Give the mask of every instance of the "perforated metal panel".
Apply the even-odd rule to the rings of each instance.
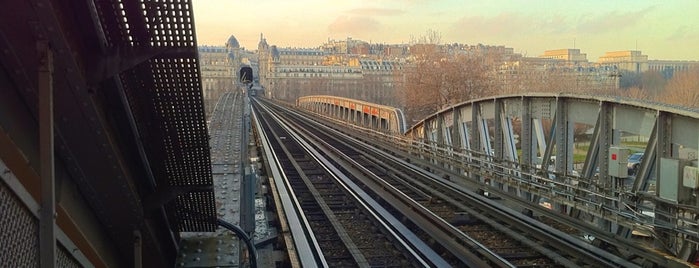
[[[192,8],[190,0],[142,0],[140,1],[95,1],[107,40],[110,44],[128,44],[132,46],[178,47],[196,47],[192,15]]]
[[[143,1],[148,3],[145,9],[147,16],[150,20],[147,20],[148,29],[155,34],[151,45],[158,46],[177,46],[181,47],[190,46],[196,47],[194,36],[191,5],[189,0],[168,0],[164,1]],[[162,14],[168,17],[163,21],[156,21],[156,17],[162,16]]]
[[[67,249],[59,244],[58,249],[57,247],[56,263],[56,267],[65,268],[77,268],[84,267],[78,263],[76,259],[72,257],[72,256]]]
[[[139,51],[149,51],[155,55],[131,69],[121,72],[119,76],[132,113],[155,179],[159,187],[168,186],[209,186],[213,184],[207,131],[206,127],[192,10],[191,0],[148,0],[132,1],[104,0],[95,2],[103,31],[109,48],[134,48]],[[195,214],[205,218],[215,219],[215,207],[213,191],[200,191],[178,197],[175,201],[167,205],[169,215],[174,216],[171,221],[179,231],[215,231],[215,222],[188,217]]]
[[[38,221],[9,188],[0,179],[0,267],[39,267],[39,236]]]
[[[151,60],[121,75],[123,86],[127,96],[146,150],[153,173],[160,185],[187,186],[209,186],[213,184],[211,170],[210,154],[198,68],[198,61],[194,58],[165,58],[159,57]],[[177,217],[176,221],[179,231],[212,231],[216,229],[214,223],[204,223],[199,220],[187,219],[185,211],[191,211],[215,218],[215,205],[212,191],[194,193],[177,198],[175,209]]]
[[[213,192],[194,192],[178,196],[176,203],[177,204],[176,211],[177,218],[179,219],[179,230],[183,232],[209,231],[214,232],[216,227],[215,218],[210,215],[215,215],[215,206],[204,206],[201,204],[213,204],[215,201]]]
[[[171,185],[183,186],[188,185],[212,185],[208,139],[208,134],[204,119],[203,99],[200,85],[197,60],[193,58],[156,58],[150,63],[154,71],[153,80],[154,102],[156,113],[160,115],[163,129],[167,135],[164,141],[165,149],[171,157],[166,158],[166,170],[169,175]]]

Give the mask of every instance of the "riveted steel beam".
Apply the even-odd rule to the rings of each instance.
[[[41,163],[40,162],[41,187],[40,240],[40,261],[41,267],[54,267],[56,263],[56,220],[55,222],[56,208],[55,171],[54,146],[54,131],[53,78],[54,64],[52,52],[48,42],[44,40],[37,43],[37,47],[39,58],[38,74],[39,100],[39,133],[40,138],[39,147]]]

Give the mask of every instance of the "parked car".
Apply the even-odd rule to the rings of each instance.
[[[643,159],[644,153],[635,153],[630,155],[629,154],[627,166],[629,175],[635,176],[639,169],[641,163]]]

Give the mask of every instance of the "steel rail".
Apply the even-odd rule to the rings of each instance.
[[[504,267],[515,267],[514,265],[489,249],[479,242],[447,222],[443,219],[393,186],[374,174],[372,172],[343,153],[335,149],[325,141],[316,137],[317,143],[320,143],[319,149],[324,151],[328,155],[332,153],[338,155],[351,166],[376,183],[370,183],[364,182],[365,185],[377,193],[387,192],[390,196],[383,195],[379,194],[384,200],[397,209],[441,244],[449,251],[461,260],[465,264],[471,267],[493,266]],[[489,264],[482,261],[481,257],[477,256],[472,252],[476,252],[481,256],[489,261]],[[296,127],[300,130],[303,127]],[[458,237],[461,240],[454,240]],[[429,226],[435,227],[437,228],[429,228]]]
[[[305,159],[297,159],[298,151],[304,149],[302,145],[295,149],[293,145],[285,144],[289,139],[282,141],[281,137],[293,136],[293,132],[280,123],[271,112],[266,111],[275,123],[268,122],[271,120],[266,120],[265,124],[269,127],[269,131],[279,145],[281,152],[278,154],[285,155],[286,160],[294,167],[290,170],[287,166],[286,172],[293,173],[295,170],[301,182],[296,183],[297,186],[304,185],[297,189],[296,196],[300,195],[303,196],[306,192],[310,193],[312,201],[318,207],[308,208],[309,202],[300,201],[308,206],[300,208],[306,213],[315,212],[315,208],[321,210],[327,221],[342,242],[355,263],[360,267],[369,267],[369,263],[367,259],[353,240],[328,203],[324,200],[323,195],[306,173],[310,169],[315,169],[314,166],[310,166],[302,163],[308,161]],[[328,256],[329,259],[335,256]],[[273,124],[278,127],[272,126]]]
[[[496,213],[503,218],[507,218],[510,223],[516,226],[519,226],[534,234],[540,239],[554,243],[559,246],[564,247],[573,252],[585,254],[586,258],[591,258],[595,263],[607,266],[614,266],[633,267],[638,265],[582,241],[569,235],[554,229],[538,221],[525,216],[520,213],[479,195],[467,190],[462,187],[438,177],[412,164],[403,161],[381,150],[358,141],[355,141],[354,146],[360,146],[367,150],[380,154],[386,158],[392,159],[399,164],[432,179],[434,182],[461,194],[461,195],[491,211],[491,213]],[[559,255],[549,252],[545,254],[562,264],[567,263],[567,266],[577,266]],[[345,135],[337,131],[334,135]],[[299,114],[293,110],[289,112]]]
[[[314,146],[307,142],[305,138],[296,133],[298,129],[291,127],[283,122],[289,122],[274,114],[272,116],[287,128],[289,129],[290,136],[300,143],[307,151],[311,157],[315,159],[333,178],[336,181],[362,206],[367,210],[369,214],[377,220],[407,251],[411,253],[416,260],[422,265],[426,267],[430,266],[437,267],[451,266],[442,257],[430,248],[411,231],[377,202],[370,197],[366,192],[348,178],[340,171],[330,163],[330,161],[315,149]]]
[[[259,135],[261,135],[261,142],[267,161],[272,173],[272,177],[277,188],[281,201],[281,205],[289,225],[290,231],[292,235],[294,244],[294,250],[302,267],[329,267],[327,263],[320,247],[307,220],[301,210],[301,207],[286,176],[282,171],[278,156],[274,152],[270,143],[269,138],[260,121],[261,117],[254,108],[252,114]]]

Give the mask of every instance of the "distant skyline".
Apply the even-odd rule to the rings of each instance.
[[[587,55],[588,60],[595,61],[607,51],[640,50],[651,59],[684,60],[699,60],[699,1],[693,0],[652,1],[640,0],[589,0],[583,1],[561,0],[474,1],[444,0],[369,0],[347,1],[303,0],[279,0],[236,1],[231,0],[193,0],[198,45],[223,45],[230,35],[234,35],[242,46],[249,50],[256,50],[262,32],[269,44],[284,47],[317,47],[329,39],[343,40],[349,37],[374,43],[396,44],[409,42],[411,36],[420,37],[430,28],[442,34],[442,43],[501,45],[514,48],[516,52],[532,57],[541,55],[546,50],[565,48],[577,48]]]

